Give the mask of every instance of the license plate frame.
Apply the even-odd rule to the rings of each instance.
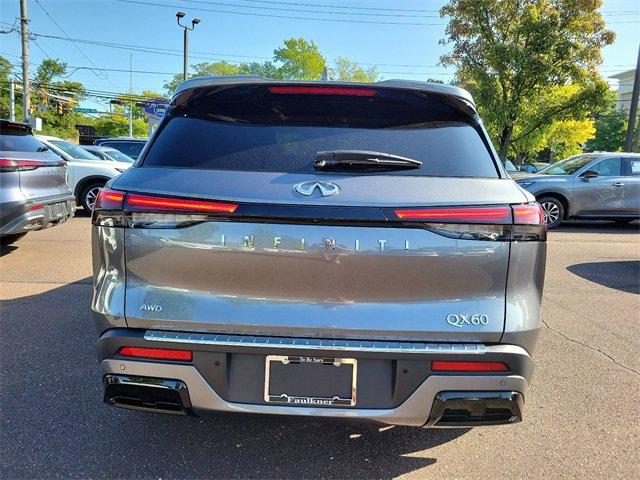
[[[68,216],[68,214],[66,202],[58,202],[47,205],[49,212],[49,218],[54,219],[59,219]]]
[[[264,401],[271,404],[275,404],[304,407],[352,407],[356,405],[357,397],[357,359],[353,358],[331,357],[316,357],[289,355],[268,355],[265,359],[264,394]],[[321,363],[325,366],[333,365],[336,368],[342,368],[346,366],[351,366],[351,380],[350,389],[351,395],[347,398],[336,395],[330,397],[322,396],[297,395],[290,393],[284,393],[274,394],[271,390],[271,362],[280,362],[285,365],[299,363],[310,363],[317,364]]]

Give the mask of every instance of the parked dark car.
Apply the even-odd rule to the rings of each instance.
[[[411,426],[508,424],[519,421],[533,370],[532,356],[541,324],[540,305],[545,266],[546,230],[539,205],[507,175],[483,127],[470,94],[452,85],[394,80],[366,84],[329,82],[281,82],[257,77],[198,78],[182,84],[139,161],[101,191],[93,214],[94,290],[92,308],[99,333],[98,347],[107,404],[139,410],[204,415],[220,411],[362,420]]]
[[[48,228],[68,220],[73,214],[75,206],[75,199],[67,183],[66,161],[46,147],[34,137],[30,125],[0,119],[0,243],[5,244],[13,243],[29,232]]]
[[[94,143],[96,145],[113,148],[125,154],[129,157],[135,160],[138,158],[147,141],[146,139],[123,137],[117,137],[115,138],[105,138],[96,140]]]
[[[605,152],[576,155],[555,163],[533,175],[528,175],[517,179],[517,183],[533,194],[541,205],[549,228],[557,227],[564,219],[583,219],[612,220],[621,223],[628,223],[640,218],[640,153]]]

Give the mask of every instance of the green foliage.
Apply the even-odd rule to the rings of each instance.
[[[262,62],[245,62],[238,64],[234,64],[224,61],[209,63],[205,62],[192,65],[191,78],[207,76],[238,75],[255,75],[273,79],[300,80],[320,80],[326,65],[326,60],[315,43],[302,38],[291,38],[284,41],[283,47],[274,50],[273,60]],[[361,82],[374,82],[378,77],[378,73],[375,67],[364,69],[355,62],[339,56],[336,62],[336,67],[330,70],[330,79],[335,80]],[[175,75],[171,80],[165,83],[164,88],[171,96],[182,80],[182,75]]]
[[[367,69],[364,69],[356,62],[343,57],[338,57],[333,68],[329,69],[329,76],[331,80],[368,83],[375,82],[378,78],[378,73],[376,67],[371,67]]]
[[[112,136],[129,136],[129,118],[123,113],[112,113],[110,114],[104,115],[94,121],[94,126],[99,135]],[[133,136],[140,137],[146,137],[148,133],[147,129],[147,125],[144,119],[140,118],[135,118],[132,123],[133,125]]]
[[[628,120],[628,115],[623,111],[617,111],[612,108],[610,110],[598,116],[595,122],[595,137],[586,143],[586,150],[591,151],[622,151],[624,145]]]
[[[56,59],[44,59],[38,67],[34,78],[34,82],[39,84],[50,85],[53,79],[66,74],[67,70],[67,64]]]
[[[11,62],[4,57],[0,56],[0,118],[9,118],[9,80],[12,67]],[[17,118],[21,116],[21,106],[16,105],[16,116]]]
[[[314,41],[308,41],[303,38],[291,38],[284,41],[284,47],[274,50],[274,60],[282,65],[279,67],[280,77],[284,79],[309,80],[317,80],[321,78],[324,69],[326,65],[326,61],[324,57],[320,52]]]
[[[605,23],[599,11],[601,0],[532,0],[524,2],[520,0],[451,0],[440,10],[441,16],[450,18],[443,43],[452,44],[453,51],[441,59],[444,64],[456,66],[459,83],[470,90],[481,110],[488,128],[496,139],[501,158],[505,159],[512,142],[516,143],[519,131],[522,142],[538,130],[548,128],[557,120],[556,115],[563,115],[563,120],[582,120],[570,114],[579,110],[578,104],[587,105],[587,109],[578,112],[582,118],[590,109],[589,104],[600,104],[605,96],[601,81],[594,72],[602,59],[601,48],[613,42],[615,35],[605,28]],[[537,99],[546,97],[549,90],[569,83],[581,86],[574,93],[580,97],[564,97],[564,104],[549,102],[546,98],[536,105]],[[533,111],[534,119],[526,118]]]

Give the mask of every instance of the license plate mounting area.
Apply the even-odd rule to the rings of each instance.
[[[268,355],[265,362],[264,397],[265,402],[283,405],[306,407],[351,407],[356,405],[357,369],[357,359],[336,357],[292,356]]]

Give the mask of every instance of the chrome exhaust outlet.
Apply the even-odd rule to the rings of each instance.
[[[104,376],[103,382],[104,388],[104,402],[109,405],[124,408],[143,411],[184,415],[191,414],[191,404],[186,384],[182,381],[169,379],[110,374]]]

